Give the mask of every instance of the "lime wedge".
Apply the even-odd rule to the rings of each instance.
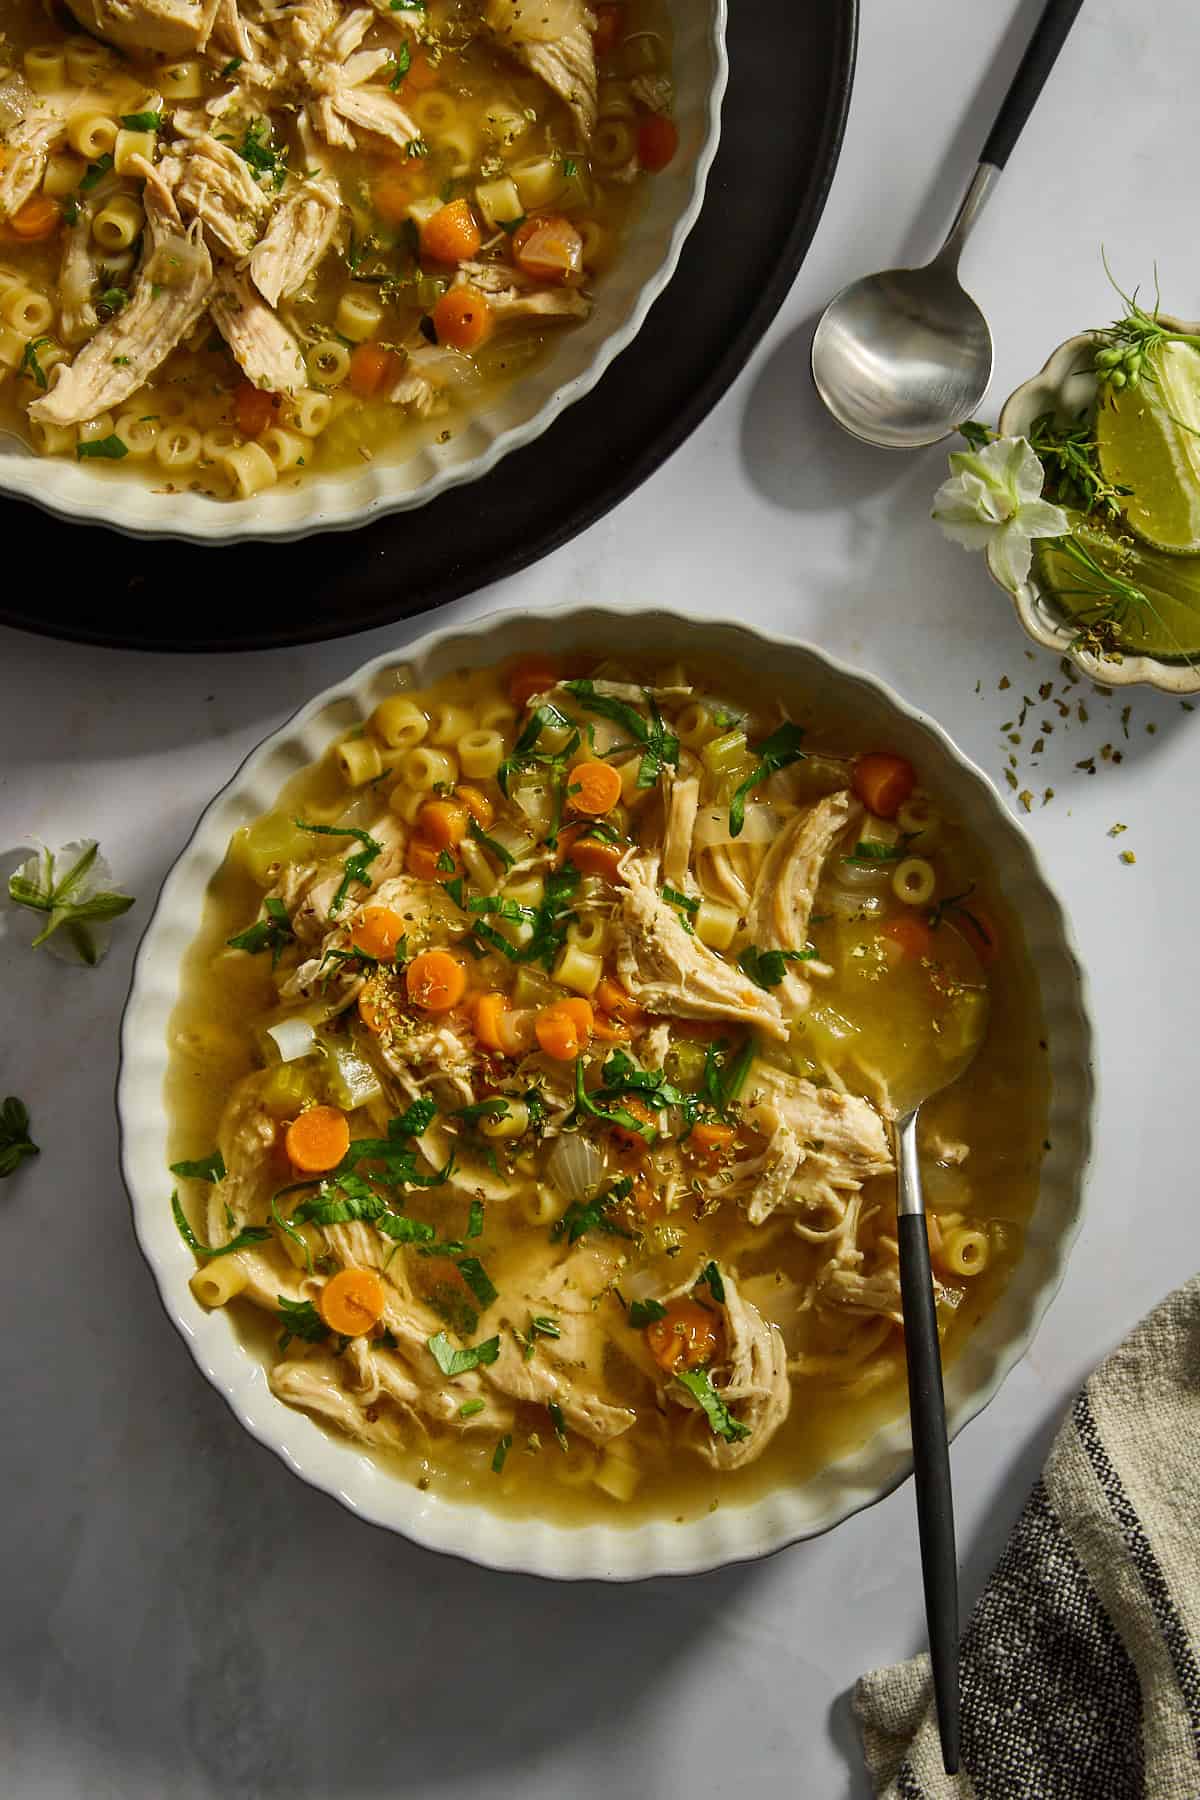
[[[1154,379],[1114,395],[1097,408],[1096,431],[1100,466],[1108,482],[1133,490],[1122,506],[1131,529],[1155,549],[1178,555],[1200,552],[1200,439],[1185,427],[1200,431],[1200,353],[1186,345],[1161,345],[1153,354]]]
[[[1131,654],[1148,654],[1170,663],[1200,661],[1200,558],[1190,559],[1139,544],[1130,552],[1128,537],[1123,546],[1109,533],[1069,511],[1070,529],[1104,571],[1141,590],[1147,598],[1145,607],[1130,605],[1120,619],[1117,634],[1121,647]],[[1065,618],[1085,624],[1103,598],[1087,588],[1094,578],[1063,554],[1055,540],[1043,540],[1035,546],[1034,570],[1042,588]]]

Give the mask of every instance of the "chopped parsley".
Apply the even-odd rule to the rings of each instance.
[[[121,124],[128,130],[136,132],[157,132],[161,126],[161,113],[153,110],[121,116]]]
[[[31,1124],[28,1109],[20,1099],[9,1095],[0,1106],[0,1178],[6,1178],[14,1173],[22,1160],[40,1154],[40,1149],[30,1137]]]
[[[573,158],[564,158],[561,164],[561,173],[564,179],[571,179],[577,176],[578,172],[578,164]]]
[[[855,866],[871,866],[875,864],[900,860],[905,854],[904,844],[891,845],[873,840],[859,840],[856,844],[853,852],[842,859],[845,863]]]
[[[551,1241],[559,1241],[565,1236],[569,1244],[574,1244],[590,1230],[627,1238],[634,1235],[620,1226],[610,1217],[609,1209],[632,1192],[632,1179],[623,1175],[609,1189],[587,1202],[573,1201],[551,1229]]]
[[[498,860],[504,870],[511,868],[515,859],[503,844],[486,833],[476,820],[472,818],[468,827],[468,835]]]
[[[260,117],[249,121],[242,142],[237,148],[237,152],[255,172],[260,181],[268,179],[277,191],[283,187],[287,174],[287,149],[277,151],[272,145],[271,127],[267,119]]]
[[[331,1333],[311,1300],[295,1302],[277,1294],[277,1300],[284,1328],[278,1341],[279,1350],[285,1350],[294,1337],[313,1343],[323,1342]]]
[[[713,1385],[710,1373],[707,1369],[677,1372],[674,1381],[695,1399],[704,1413],[714,1435],[729,1443],[737,1442],[750,1435],[750,1428],[734,1418],[718,1390]]]
[[[395,92],[399,89],[411,66],[411,50],[409,45],[406,41],[401,46],[396,58],[390,67],[390,77],[388,85],[390,91]]]
[[[459,1254],[457,1258],[457,1266],[459,1274],[481,1306],[486,1309],[498,1298],[498,1291],[478,1258]]]
[[[226,1175],[226,1167],[220,1150],[214,1150],[209,1156],[191,1161],[181,1161],[170,1165],[170,1172],[182,1178],[197,1179],[212,1183],[220,1182]]]
[[[103,178],[114,166],[114,159],[111,153],[105,153],[89,165],[79,183],[79,191],[83,193],[89,192],[98,185]]]
[[[654,1144],[658,1134],[657,1126],[653,1122],[640,1120],[625,1107],[618,1105],[610,1108],[597,1104],[595,1098],[588,1093],[584,1083],[584,1062],[582,1057],[577,1057],[575,1064],[575,1091],[576,1113],[589,1115],[609,1124],[618,1126],[635,1134],[647,1144]],[[623,1084],[619,1091],[624,1092],[627,1084]]]
[[[815,960],[819,953],[813,948],[807,948],[803,951],[787,951],[775,949],[762,951],[749,944],[738,954],[738,965],[747,976],[760,987],[767,990],[779,985],[784,978],[787,963]]]
[[[726,1298],[724,1284],[718,1266],[715,1261],[709,1261],[702,1270],[696,1282],[696,1288],[707,1284],[712,1294],[713,1298],[718,1305],[724,1306]]]
[[[635,743],[643,746],[637,781],[639,790],[652,787],[665,766],[679,767],[679,739],[668,731],[652,695],[644,689],[645,699],[650,716],[649,723],[632,706],[596,692],[594,682],[587,679],[568,680],[560,685],[586,710],[620,725]]]
[[[466,1235],[468,1239],[479,1237],[483,1234],[484,1226],[484,1205],[482,1200],[477,1198],[471,1201]]]
[[[188,1247],[196,1254],[210,1259],[230,1254],[269,1238],[271,1234],[268,1227],[249,1226],[244,1228],[229,1242],[220,1246],[206,1245],[197,1237],[186,1217],[177,1193],[173,1193],[171,1199],[172,1212],[179,1231]]]
[[[19,367],[21,373],[28,373],[40,390],[46,390],[48,385],[47,378],[39,362],[37,352],[43,346],[50,344],[52,340],[46,335],[29,340],[26,344]]]
[[[707,1045],[702,1091],[711,1106],[722,1118],[726,1118],[733,1103],[739,1098],[756,1055],[756,1042],[751,1033],[733,1061],[728,1060],[728,1049],[724,1041]]]
[[[641,1329],[666,1317],[667,1309],[663,1303],[655,1299],[641,1300],[635,1299],[630,1302],[628,1310],[628,1322],[632,1328]]]
[[[454,1111],[450,1116],[463,1119],[468,1122],[475,1122],[481,1119],[502,1119],[508,1117],[510,1110],[509,1100],[502,1095],[494,1095],[484,1100],[472,1103]]]
[[[556,1439],[561,1449],[566,1452],[568,1448],[568,1440],[564,1417],[561,1406],[555,1401],[549,1401],[547,1407]]]
[[[230,79],[242,67],[243,59],[239,56],[233,56],[220,71],[221,79]]]
[[[494,1363],[499,1356],[500,1340],[497,1335],[473,1347],[457,1348],[452,1345],[445,1332],[439,1332],[427,1340],[427,1346],[442,1374],[448,1378],[454,1378],[480,1366]]]
[[[351,883],[356,881],[369,889],[373,884],[368,872],[370,865],[383,851],[383,846],[365,830],[350,826],[332,826],[307,822],[296,818],[293,822],[298,829],[317,835],[354,838],[363,848],[343,860],[344,875],[331,903],[329,913],[331,917],[338,913],[348,894]]]
[[[465,1419],[475,1416],[485,1410],[486,1404],[485,1400],[481,1398],[476,1398],[463,1403],[459,1409],[459,1417]]]
[[[126,444],[113,432],[103,438],[77,443],[76,448],[77,459],[96,459],[118,461],[124,459],[128,452]]]
[[[561,1338],[561,1328],[558,1320],[550,1316],[544,1315],[533,1315],[530,1320],[530,1336],[542,1336],[550,1339],[557,1340]]]
[[[273,969],[277,966],[283,950],[294,941],[294,932],[284,903],[276,897],[267,897],[264,902],[265,917],[257,921],[245,930],[225,940],[228,946],[254,955],[270,949]]]
[[[664,885],[662,891],[664,899],[681,914],[681,921],[686,931],[691,935],[694,931],[693,921],[700,908],[700,900],[686,895],[672,886]]]
[[[749,794],[772,774],[803,759],[805,754],[800,747],[804,734],[803,729],[791,723],[785,723],[756,746],[757,766],[737,788],[731,801],[729,813],[729,827],[731,836],[738,837],[743,829],[745,803]]]
[[[503,1471],[508,1454],[511,1449],[513,1440],[511,1433],[505,1433],[497,1442],[491,1462],[491,1468],[494,1473],[499,1474]]]

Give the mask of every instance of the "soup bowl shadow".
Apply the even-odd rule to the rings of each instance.
[[[510,611],[428,635],[375,661],[313,700],[255,750],[209,806],[166,880],[139,949],[122,1026],[117,1094],[122,1167],[136,1234],[167,1312],[200,1368],[249,1432],[298,1474],[371,1523],[486,1566],[564,1579],[628,1580],[704,1571],[760,1557],[828,1529],[892,1490],[912,1469],[907,1418],[896,1418],[810,1479],[680,1524],[660,1518],[627,1528],[606,1522],[571,1528],[459,1504],[404,1482],[271,1395],[261,1364],[222,1312],[204,1313],[188,1286],[194,1265],[163,1200],[168,1131],[162,1100],[168,1060],[168,1023],[178,995],[182,959],[200,924],[206,889],[235,829],[270,809],[284,783],[401,686],[423,687],[457,669],[489,666],[529,649],[530,616]],[[1080,1222],[1095,1095],[1085,983],[1066,919],[1027,840],[985,775],[960,753],[937,725],[875,680],[808,645],[732,624],[661,611],[635,612],[588,607],[539,613],[537,647],[557,654],[615,654],[634,643],[639,656],[735,667],[780,695],[818,697],[821,710],[850,720],[861,742],[883,743],[915,762],[991,863],[995,879],[1025,928],[1025,945],[1040,991],[1050,1084],[1046,1154],[1023,1256],[1004,1292],[946,1372],[947,1417],[952,1435],[981,1410],[1027,1347],[1059,1284]]]

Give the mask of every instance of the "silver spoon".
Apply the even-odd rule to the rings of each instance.
[[[888,1082],[896,1112],[893,1135],[897,1174],[897,1235],[922,1575],[935,1700],[944,1767],[951,1775],[958,1770],[960,1750],[960,1702],[958,1672],[958,1584],[953,1505],[939,1335],[917,1142],[918,1118],[925,1101],[958,1081],[970,1066],[987,1032],[986,987],[975,1030],[954,1057],[948,1057],[933,1080],[914,1081],[911,1076]],[[917,1066],[936,1065],[939,1041],[931,1031]],[[914,1044],[906,1045],[911,1063]]]
[[[810,353],[814,383],[828,411],[854,437],[885,448],[923,447],[945,437],[977,410],[990,382],[993,360],[992,336],[982,311],[961,286],[957,273],[960,254],[1059,54],[1083,0],[1048,0],[983,150],[980,162],[942,249],[931,263],[922,269],[893,269],[857,280],[834,297],[818,322]]]

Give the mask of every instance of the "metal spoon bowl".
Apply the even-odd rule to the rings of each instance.
[[[932,263],[921,269],[895,269],[860,279],[840,291],[822,315],[813,338],[811,360],[814,383],[830,414],[854,437],[885,448],[920,448],[947,436],[976,411],[991,381],[993,342],[984,314],[959,283],[957,269],[964,244],[1053,66],[1083,0],[1048,0],[983,150],[981,160],[945,243]]]

